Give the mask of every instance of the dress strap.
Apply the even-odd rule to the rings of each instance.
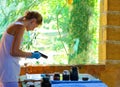
[[[18,22],[13,23],[15,24],[24,25],[22,22],[16,21]]]

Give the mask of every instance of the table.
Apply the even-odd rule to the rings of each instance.
[[[52,87],[109,87],[99,79],[92,76],[93,75],[82,73],[80,73],[79,76],[79,80],[77,81],[73,81],[69,80],[65,81],[62,80],[58,81],[53,80],[53,78],[49,78],[52,80],[50,80]],[[26,85],[34,84],[35,87],[40,87],[42,76],[43,78],[44,74],[25,74],[27,75],[20,76],[20,81],[22,82],[22,86],[25,87],[26,87]],[[83,81],[82,78],[84,77],[88,77],[89,79],[87,81]],[[53,74],[50,74],[50,76],[53,76]]]

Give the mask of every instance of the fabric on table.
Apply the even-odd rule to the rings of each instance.
[[[52,82],[52,87],[108,87],[103,83],[101,82],[103,81],[52,81],[51,84]]]
[[[67,84],[53,84],[52,87],[88,87],[83,85],[77,84],[73,83],[75,84],[69,84],[65,83]]]

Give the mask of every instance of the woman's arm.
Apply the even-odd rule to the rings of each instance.
[[[32,55],[32,53],[30,52],[25,52],[20,49],[20,47],[23,36],[25,29],[23,25],[15,25],[14,28],[14,37],[12,45],[10,54],[13,56],[18,57],[28,57]]]

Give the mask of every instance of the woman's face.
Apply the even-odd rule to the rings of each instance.
[[[37,26],[38,28],[38,24],[36,23],[36,19],[32,19],[28,21],[28,25],[26,27],[27,31],[33,31]]]

